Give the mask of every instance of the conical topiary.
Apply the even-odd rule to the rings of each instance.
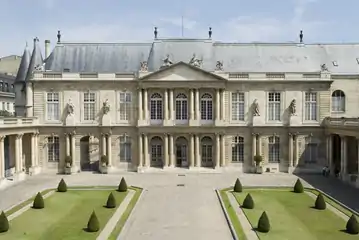
[[[116,206],[116,200],[113,195],[113,193],[111,192],[108,197],[106,205],[107,208],[115,208]]]
[[[248,193],[243,202],[242,207],[248,209],[253,209],[254,207],[254,202],[252,196]]]
[[[9,223],[7,218],[4,212],[2,210],[2,213],[0,215],[0,233],[5,232],[7,232],[9,229]]]
[[[294,192],[297,193],[303,193],[304,191],[303,185],[302,184],[300,180],[301,179],[297,179],[297,180],[294,186]]]
[[[124,178],[122,177],[121,181],[118,187],[118,191],[121,192],[126,192],[127,190],[127,184]]]
[[[90,232],[95,232],[99,231],[100,228],[98,219],[95,213],[95,211],[93,211],[89,219],[87,226],[87,231]]]
[[[259,219],[258,224],[258,231],[265,233],[269,232],[270,230],[270,224],[269,219],[265,211],[264,211]]]
[[[39,191],[35,198],[33,202],[33,208],[36,209],[43,209],[44,207],[44,201],[42,196],[40,192]]]
[[[238,177],[235,183],[233,191],[236,192],[242,192],[243,190],[242,185]]]
[[[60,192],[67,192],[67,186],[64,180],[65,179],[61,179],[61,180],[58,185],[57,191]]]
[[[346,231],[350,234],[358,234],[359,232],[359,226],[358,222],[356,218],[353,213],[353,215],[349,218],[349,220],[347,222],[346,227]]]
[[[320,193],[319,193],[316,199],[315,204],[315,208],[319,210],[325,210],[326,208],[326,203],[322,194]]]

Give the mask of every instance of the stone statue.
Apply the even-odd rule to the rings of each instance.
[[[296,115],[296,101],[297,100],[293,99],[290,104],[289,107],[290,114],[293,116]]]
[[[255,99],[253,103],[253,116],[260,116],[259,105],[257,99]]]
[[[38,64],[35,66],[34,67],[34,71],[44,71],[45,67],[45,63],[43,64]]]
[[[148,68],[147,61],[142,61],[140,64],[140,71],[143,72],[147,72],[148,70]]]
[[[69,101],[67,104],[67,114],[69,115],[73,115],[74,113],[75,107],[70,98]]]
[[[218,61],[217,60],[216,65],[215,71],[223,71],[223,61]]]
[[[322,64],[321,67],[321,71],[324,72],[328,72],[329,71],[327,66],[325,65],[327,64]]]
[[[108,99],[106,99],[103,103],[103,113],[106,114],[110,111],[110,105]]]
[[[173,63],[171,59],[170,58],[169,53],[168,55],[167,53],[166,58],[163,59],[163,63],[161,67],[161,68],[165,67],[168,67],[172,65]]]
[[[194,66],[197,67],[201,67],[203,60],[201,60],[197,58],[196,59],[196,54],[193,54],[193,55],[189,63],[189,64]]]

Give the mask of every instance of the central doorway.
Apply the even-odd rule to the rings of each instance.
[[[186,138],[182,137],[178,137],[176,141],[176,167],[188,167],[188,146]]]

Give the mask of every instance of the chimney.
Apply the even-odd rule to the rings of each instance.
[[[213,28],[209,27],[208,36],[210,40],[212,37],[212,29]]]
[[[157,32],[157,27],[155,27],[154,30],[154,39],[157,39],[158,31]]]
[[[50,53],[50,40],[45,40],[45,59],[48,58],[48,57]]]
[[[58,30],[57,39],[57,43],[60,43],[61,41],[61,34],[60,30]]]
[[[303,43],[303,31],[301,30],[299,35],[300,41],[300,43]]]

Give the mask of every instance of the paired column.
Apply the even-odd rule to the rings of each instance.
[[[195,119],[194,112],[195,112],[194,105],[194,90],[192,89],[190,89],[190,105],[189,109],[190,108],[189,110],[190,120],[194,120]]]
[[[5,154],[4,141],[6,136],[0,136],[0,179],[1,181],[4,177],[5,179]]]
[[[295,145],[294,150],[294,162],[293,166],[296,167],[298,164],[298,159],[299,161],[298,157],[299,147],[298,135],[294,135],[294,147]]]
[[[66,141],[65,146],[66,152],[66,156],[71,156],[70,141],[70,134],[66,133],[65,134],[65,143]]]
[[[359,177],[359,140],[359,139],[357,139],[357,152],[358,150],[357,155],[357,173]],[[359,182],[359,178],[357,180],[358,184]]]
[[[195,138],[194,134],[190,134],[190,140],[189,157],[189,161],[190,167],[194,167],[195,165]]]
[[[36,133],[33,133],[31,136],[31,167],[35,167],[36,165],[36,148],[35,144],[36,138]]]
[[[221,166],[224,167],[225,167],[226,163],[225,158],[225,137],[224,133],[221,137]]]
[[[102,156],[107,155],[106,148],[106,134],[102,133],[101,136],[101,154]]]
[[[139,153],[138,160],[139,158],[138,167],[143,167],[143,154],[144,156],[143,151],[143,135],[144,134],[140,133],[138,139],[138,151]]]
[[[169,165],[169,141],[168,137],[169,138],[167,133],[165,133],[164,136],[164,151],[163,156],[164,158],[163,167],[168,167]]]
[[[76,137],[75,133],[73,133],[70,135],[71,149],[71,154],[73,165],[74,166],[76,165],[75,161],[76,163]]]
[[[194,136],[195,140],[195,158],[196,160],[195,165],[196,167],[200,167],[201,166],[200,151],[200,139],[198,135],[196,135]]]
[[[332,136],[333,135],[329,134],[327,136],[326,142],[327,140],[327,164],[330,170],[330,172],[334,172],[333,166],[332,151],[332,147],[333,145],[332,140]]]
[[[200,107],[199,108],[200,102],[199,89],[195,89],[195,101],[194,105],[195,111],[195,120],[201,121],[199,120],[201,120]]]
[[[15,140],[15,172],[17,173],[22,172],[23,168],[22,158],[23,152],[22,143],[22,139],[23,135],[21,134],[17,134]]]
[[[216,140],[215,138],[216,144],[216,148],[215,163],[215,168],[218,168],[219,167],[220,157],[220,135],[218,134],[216,134]]]
[[[148,141],[148,137],[145,133],[143,136],[144,152],[144,167],[149,167],[149,160],[148,147],[149,143]]]
[[[347,141],[346,136],[340,136],[341,140],[341,176],[344,178],[347,173]]]
[[[289,143],[287,144],[289,144],[288,148],[289,147],[288,151],[289,157],[288,155],[289,161],[289,167],[293,167],[293,146],[294,144],[293,137],[292,133],[289,133]]]
[[[174,96],[173,89],[169,89],[169,120],[172,120],[173,122],[174,118],[173,114],[174,112]]]
[[[175,163],[174,162],[174,146],[173,135],[171,134],[168,135],[169,141],[169,163],[170,167],[174,167]]]
[[[111,134],[107,134],[106,136],[106,140],[105,143],[107,143],[107,154],[108,162],[108,166],[112,166],[112,141]]]
[[[220,97],[221,99],[220,103],[221,107],[221,120],[224,121],[225,119],[225,102],[224,104],[225,100],[225,90],[223,89],[222,88]]]
[[[140,88],[138,92],[138,116],[139,120],[143,120],[143,102],[142,89]]]
[[[252,157],[251,164],[252,166],[254,162],[254,158],[257,154],[257,135],[256,133],[252,133]]]
[[[144,101],[143,112],[144,120],[148,120],[148,93],[147,89],[144,89],[144,97],[143,95]]]
[[[165,89],[164,94],[164,120],[169,120],[169,114],[168,99],[169,101],[168,96],[168,91],[169,90]]]
[[[215,120],[219,120],[220,118],[220,90],[218,89],[216,89],[216,92],[215,105],[216,103],[215,108]]]

